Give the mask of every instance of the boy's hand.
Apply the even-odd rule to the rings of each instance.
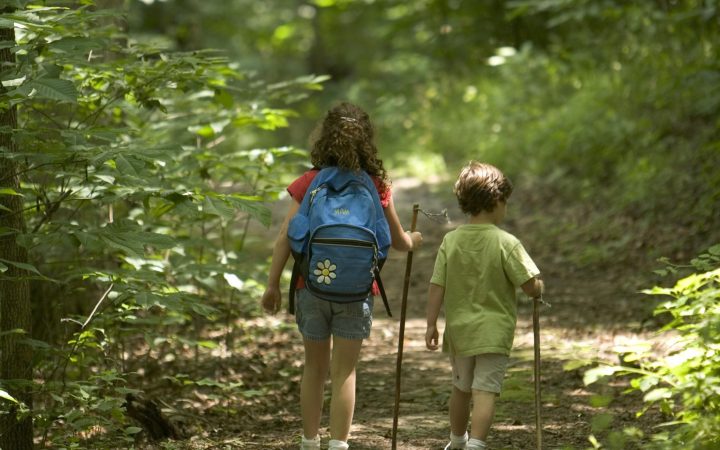
[[[271,314],[275,314],[279,311],[281,304],[281,293],[278,287],[268,287],[264,293],[262,297],[262,306],[265,312]]]
[[[528,281],[521,285],[522,289],[527,296],[531,298],[541,297],[544,291],[544,284],[542,280],[537,276],[528,280]]]
[[[439,334],[436,325],[428,325],[426,331],[425,340],[427,349],[432,350],[437,350],[439,347],[438,342],[439,338]]]

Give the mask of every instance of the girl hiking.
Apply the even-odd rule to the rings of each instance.
[[[301,385],[300,404],[303,428],[300,450],[320,449],[319,431],[322,413],[324,385],[329,371],[331,384],[330,418],[329,422],[330,434],[329,449],[348,449],[348,438],[354,410],[356,368],[363,340],[369,337],[372,322],[373,296],[379,292],[374,284],[371,294],[361,301],[342,303],[321,299],[305,288],[305,282],[301,277],[297,283],[296,322],[303,337],[305,361]],[[364,171],[371,177],[378,194],[389,229],[392,248],[401,251],[410,251],[422,244],[422,235],[418,232],[404,232],[393,203],[389,181],[373,139],[373,128],[367,113],[355,105],[343,102],[327,112],[326,116],[311,137],[311,161],[313,168],[294,181],[287,189],[292,201],[274,245],[266,290],[262,297],[262,306],[266,312],[273,314],[279,311],[281,303],[280,277],[291,251],[290,242],[287,234],[290,221],[296,215],[312,181],[321,169],[333,167],[354,172]],[[327,264],[319,278],[329,284],[335,274],[330,272],[335,267]]]

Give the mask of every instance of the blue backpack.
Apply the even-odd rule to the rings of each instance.
[[[375,184],[368,174],[363,171],[354,172],[333,167],[321,169],[311,183],[295,216],[290,220],[287,233],[295,262],[292,273],[290,289],[289,312],[294,314],[294,297],[298,274],[303,276],[306,288],[315,296],[328,301],[342,303],[366,300],[371,291],[373,282],[377,281],[387,312],[391,315],[384,289],[379,274],[391,244],[390,232]]]

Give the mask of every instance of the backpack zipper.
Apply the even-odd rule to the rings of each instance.
[[[354,246],[352,247],[364,247],[368,248],[375,247],[375,244],[367,241],[351,239],[333,238],[316,238],[311,241],[316,244],[327,245]]]
[[[378,259],[379,261],[378,247],[374,244],[370,242],[360,240],[350,239],[326,238],[317,238],[312,240],[312,243],[323,245],[331,245],[352,247],[371,248],[373,249],[373,262],[371,271],[374,276],[374,272],[378,267]]]
[[[313,189],[310,193],[310,198],[309,202],[311,206],[312,204],[315,196],[321,189],[325,188],[325,184],[323,184]]]

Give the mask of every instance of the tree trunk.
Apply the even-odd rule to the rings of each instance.
[[[3,387],[15,398],[31,408],[32,400],[29,383],[32,378],[32,347],[23,344],[22,340],[30,337],[31,329],[31,305],[27,272],[7,263],[8,268],[0,279],[0,329],[3,333],[0,338],[0,377],[3,381]],[[25,225],[22,197],[13,195],[0,195],[0,204],[4,207],[0,212],[0,227],[14,232],[5,232],[0,238],[0,259],[27,264],[27,249],[17,244],[17,235],[25,232]],[[0,449],[33,450],[32,416],[17,417],[17,408],[13,406],[8,414],[0,414]],[[14,138],[10,132],[0,132],[0,187],[19,190],[19,180],[16,161],[6,156],[16,151]],[[14,130],[17,126],[17,112],[14,106],[0,111],[0,130]],[[5,47],[0,50],[0,65],[6,70],[16,64],[14,55],[9,48]],[[14,28],[0,28],[0,42],[15,42]],[[8,333],[9,330],[23,329],[26,334]]]

